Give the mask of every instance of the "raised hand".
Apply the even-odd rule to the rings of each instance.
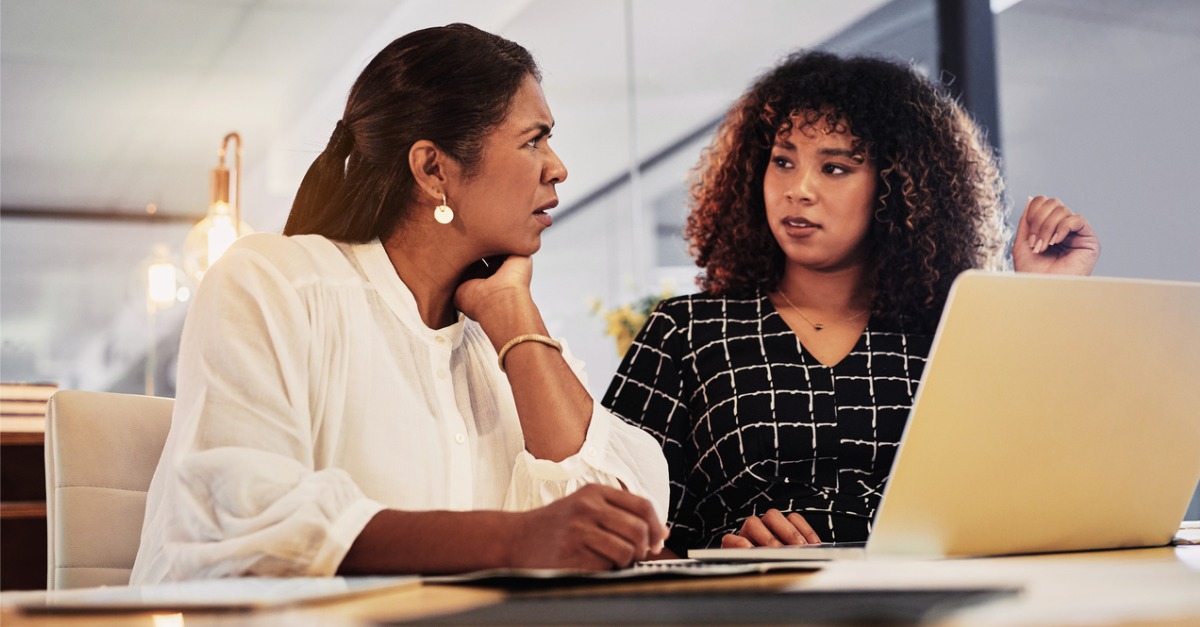
[[[1090,225],[1082,215],[1074,213],[1058,199],[1040,195],[1030,198],[1019,221],[1012,253],[1015,271],[1054,274],[1090,275],[1096,264],[1100,254],[1100,243]]]

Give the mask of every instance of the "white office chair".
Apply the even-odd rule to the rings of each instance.
[[[174,401],[170,399],[136,395],[65,390],[55,393],[48,404],[45,449],[47,509],[47,586],[50,590],[105,585],[127,585],[140,540],[146,501],[146,494],[167,438]]]

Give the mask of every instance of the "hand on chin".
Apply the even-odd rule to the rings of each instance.
[[[512,255],[507,257],[496,271],[486,278],[468,278],[461,283],[455,293],[455,307],[471,318],[478,321],[480,313],[486,308],[508,306],[515,299],[528,299],[532,274],[532,261],[530,256]]]

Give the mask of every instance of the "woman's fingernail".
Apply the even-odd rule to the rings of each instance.
[[[1038,238],[1036,243],[1034,247],[1034,253],[1041,253],[1044,249],[1044,239]]]

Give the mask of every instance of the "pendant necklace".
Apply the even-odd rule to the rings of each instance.
[[[782,289],[777,291],[784,300],[798,315],[818,332],[822,331],[826,325],[821,323],[815,323],[802,313],[799,309],[787,296]],[[863,310],[849,317],[836,321],[837,323],[848,322],[858,318],[869,312],[869,310]]]

